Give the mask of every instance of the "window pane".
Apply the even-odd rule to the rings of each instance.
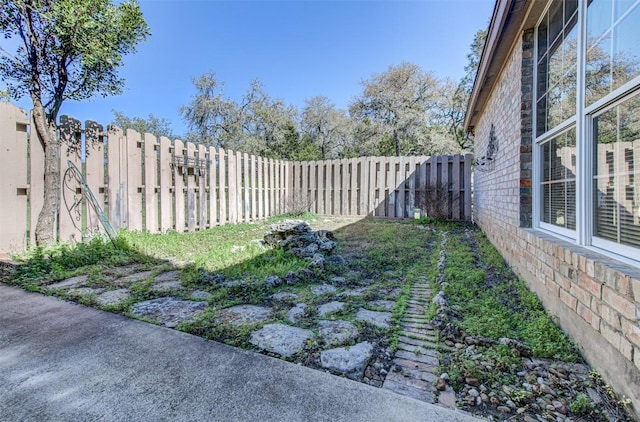
[[[547,56],[542,58],[537,67],[537,72],[538,76],[537,81],[537,100],[544,96],[548,88],[547,58]]]
[[[639,74],[640,74],[640,45],[639,41],[640,35],[640,7],[636,7],[633,11],[622,20],[616,27],[614,31],[614,47],[612,65],[612,73],[613,77],[612,86],[612,90],[619,87]]]
[[[587,12],[587,31],[588,35],[586,61],[586,85],[587,89],[585,94],[586,104],[590,105],[640,74],[640,48],[638,41],[640,34],[640,7],[637,2],[611,2],[611,0],[594,0],[589,6]]]
[[[594,119],[594,130],[596,146],[596,156],[594,162],[594,206],[595,210],[594,235],[619,243],[632,246],[640,246],[640,96],[636,96],[612,108]]]
[[[565,121],[575,114],[575,110],[577,58],[577,0],[566,0],[564,1],[554,1],[542,21],[537,28],[538,55],[536,95],[538,100],[536,114],[538,118],[536,128],[538,136]],[[540,109],[547,106],[546,110]]]
[[[597,43],[602,35],[612,27],[612,0],[594,0],[588,5],[587,18],[587,43],[588,47],[591,47]]]
[[[565,0],[565,7],[564,20],[565,24],[571,20],[577,18],[577,14],[578,0]]]
[[[614,15],[615,19],[619,19],[622,16],[635,4],[637,0],[619,0],[615,2],[614,3]]]
[[[554,1],[550,7],[548,12],[549,20],[549,44],[553,43],[561,32],[563,25],[563,1]]]
[[[538,134],[546,132],[548,126],[547,125],[546,116],[547,118],[547,110],[548,112],[547,105],[546,96],[544,96],[537,102],[536,113],[536,130]]]
[[[544,55],[547,49],[548,45],[547,21],[547,17],[545,16],[540,24],[537,29],[537,34],[538,34],[537,38],[538,58],[539,59]]]
[[[586,101],[587,105],[591,104],[605,95],[610,92],[611,80],[612,79],[610,62],[611,54],[611,39],[609,35],[602,39],[597,44],[587,51],[586,60],[586,73],[585,77],[586,87]]]
[[[542,221],[554,225],[571,229],[575,229],[576,206],[575,201],[575,128],[550,140],[542,145],[543,166],[542,197]]]

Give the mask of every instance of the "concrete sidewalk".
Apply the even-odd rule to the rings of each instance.
[[[254,353],[244,351],[180,332],[0,284],[0,420],[7,421],[367,421],[478,421],[470,416],[318,371]]]

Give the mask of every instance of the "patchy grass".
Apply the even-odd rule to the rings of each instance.
[[[571,341],[545,311],[535,294],[529,291],[524,283],[515,276],[499,254],[480,231],[467,232],[457,231],[451,233],[447,246],[447,264],[445,270],[447,285],[444,290],[451,304],[463,314],[464,318],[460,323],[460,328],[469,335],[494,339],[505,337],[523,341],[532,351],[534,357],[559,359],[568,362],[576,362],[580,357]]]
[[[305,213],[302,217],[315,229],[333,230],[338,245],[334,253],[345,258],[345,265],[326,264],[324,270],[308,268],[308,262],[278,249],[266,248],[259,243],[270,224],[286,218],[282,217],[259,223],[221,226],[193,233],[170,233],[159,235],[122,231],[114,244],[100,239],[74,246],[61,245],[51,248],[36,248],[17,258],[24,263],[12,277],[12,282],[30,290],[56,295],[88,305],[131,316],[132,306],[139,302],[168,295],[188,299],[194,290],[209,293],[206,312],[196,319],[179,325],[180,330],[242,348],[252,349],[249,339],[252,331],[267,323],[282,323],[312,330],[315,334],[302,352],[288,359],[312,367],[318,367],[319,352],[326,348],[318,334],[318,320],[337,319],[353,322],[361,334],[346,345],[367,340],[373,343],[381,358],[386,350],[395,351],[398,346],[399,324],[406,311],[411,285],[428,280],[435,293],[440,287],[437,282],[440,233],[447,234],[444,290],[450,307],[461,317],[453,323],[466,335],[494,340],[506,337],[522,341],[535,357],[558,359],[565,362],[580,362],[581,358],[570,340],[543,309],[539,301],[513,273],[481,232],[465,225],[438,222],[428,219],[413,221],[365,220],[325,218]],[[466,345],[459,350],[448,347],[442,348],[441,370],[448,372],[455,389],[461,388],[469,376],[494,389],[515,383],[525,361],[516,349],[500,344],[492,343],[486,346],[476,345],[481,354],[466,354]],[[95,293],[83,294],[67,289],[47,289],[48,284],[74,276],[87,276],[84,286],[108,291],[120,288],[116,282],[125,266],[138,271],[149,270],[149,275],[128,285],[130,297],[115,305],[100,305]],[[220,323],[217,319],[220,310],[239,304],[261,305],[271,308],[270,319],[258,324],[238,326]],[[385,330],[354,319],[360,308],[383,311],[370,303],[382,299],[394,301],[391,329]],[[180,280],[184,289],[161,292],[154,290],[154,279],[160,272],[180,270]],[[577,394],[566,405],[577,416],[597,413],[586,395]],[[300,279],[296,284],[269,288],[264,281],[266,277],[277,276],[283,278],[290,272],[298,273]],[[532,399],[530,392],[516,388],[503,393],[516,404],[524,406]],[[319,306],[337,300],[346,303],[343,311],[320,317]],[[286,313],[298,303],[307,303],[308,309],[294,325],[286,319]],[[335,284],[336,292],[318,296],[312,294],[311,287],[321,283]],[[277,301],[270,296],[283,291],[297,294],[295,298]],[[433,304],[424,315],[429,319],[436,315],[437,307]],[[238,285],[220,285],[215,278],[219,276]],[[602,382],[592,378],[591,385],[607,392]],[[346,292],[359,293],[355,295],[341,295]],[[389,371],[390,362],[382,366]]]

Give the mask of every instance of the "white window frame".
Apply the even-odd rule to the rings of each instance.
[[[545,17],[553,0],[550,0],[535,27],[534,35],[533,70],[533,101],[532,126],[534,133],[533,164],[532,168],[533,200],[533,228],[537,229],[595,251],[635,266],[640,266],[640,249],[594,236],[593,170],[591,164],[595,157],[593,133],[593,119],[635,95],[640,95],[640,74],[587,107],[584,96],[586,85],[586,66],[587,2],[578,1],[578,38],[577,47],[576,114],[541,135],[537,134],[538,40],[538,28]],[[576,131],[576,230],[572,230],[541,221],[542,207],[541,199],[542,195],[542,145],[574,127]]]

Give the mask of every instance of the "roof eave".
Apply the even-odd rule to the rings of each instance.
[[[513,46],[522,30],[524,24],[531,24],[531,11],[534,5],[538,8],[546,3],[535,0],[497,0],[491,20],[473,87],[467,108],[464,124],[465,132],[473,132],[474,127],[481,112],[484,108],[501,71],[508,60]]]

